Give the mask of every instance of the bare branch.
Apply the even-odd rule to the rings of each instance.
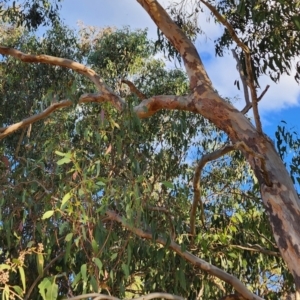
[[[239,39],[235,31],[229,22],[220,14],[216,8],[206,1],[205,0],[201,0],[201,2],[205,4],[210,10],[220,23],[221,23],[225,26],[229,33],[232,38],[243,51],[245,55],[246,68],[247,74],[247,83],[250,89],[251,95],[253,112],[257,131],[262,134],[262,127],[258,110],[258,102],[255,84],[253,74],[251,59],[251,52],[249,48]]]
[[[156,238],[156,243],[166,246],[168,244],[169,244],[168,248],[172,250],[187,261],[193,265],[210,274],[217,277],[231,285],[242,295],[247,299],[256,300],[262,300],[262,298],[250,292],[242,282],[237,278],[227,273],[223,270],[218,268],[199,258],[187,251],[182,251],[181,246],[173,241],[169,243],[161,237]],[[124,218],[113,211],[107,211],[106,214],[110,219],[119,223],[125,228],[140,237],[153,241],[153,237],[152,233],[144,231],[141,229],[134,227],[125,221]]]
[[[159,292],[155,293],[153,293],[136,298],[132,298],[132,300],[149,300],[158,298],[162,299],[177,300],[184,300],[184,298],[182,297],[167,293]],[[67,300],[79,300],[84,299],[91,298],[94,300],[120,300],[122,299],[111,296],[102,294],[95,293],[91,293],[89,294],[81,295],[73,297],[66,299]]]
[[[143,101],[137,106],[134,109],[137,114],[139,118],[146,118],[154,114],[161,109],[195,111],[194,107],[189,105],[190,101],[187,101],[188,97],[168,95],[158,95]],[[40,113],[29,117],[19,122],[3,128],[0,128],[0,140],[18,130],[36,122],[47,117],[52,113],[57,110],[63,108],[68,107],[74,104],[74,102],[67,100],[62,100],[62,101],[54,103]],[[80,97],[78,103],[95,103],[110,102],[115,105],[115,99],[116,95],[107,93],[104,94],[100,93],[95,93],[93,94],[85,94]],[[120,110],[120,106],[117,105],[116,108]]]
[[[247,104],[246,105],[241,111],[244,115],[245,114],[252,108],[252,104],[251,102]],[[268,85],[267,85],[263,92],[261,94],[257,99],[258,103],[261,100],[268,90],[270,86]]]
[[[26,54],[18,50],[0,45],[0,54],[13,56],[15,58],[27,63],[40,63],[58,66],[64,67],[72,70],[83,75],[92,81],[96,86],[98,90],[103,95],[109,94],[113,104],[118,110],[122,110],[125,104],[125,103],[120,97],[115,94],[111,88],[107,86],[100,76],[93,70],[89,68],[84,65],[69,59],[61,58],[56,57],[47,55],[38,55]]]
[[[269,250],[264,248],[259,245],[255,244],[255,245],[248,244],[247,246],[239,245],[230,245],[230,247],[236,248],[240,249],[255,252],[259,252],[268,255],[272,256],[281,257],[281,254],[278,252]]]
[[[161,95],[157,95],[159,96],[154,96],[148,99],[143,100],[140,104],[135,107],[134,110],[139,117],[140,118],[145,118],[149,117],[153,115],[158,111],[163,109],[170,110],[182,110],[186,111],[197,112],[196,108],[192,104],[192,98],[188,96]]]
[[[195,220],[198,204],[200,204],[201,221],[203,226],[205,227],[204,212],[203,202],[202,202],[201,198],[201,194],[200,179],[202,170],[206,163],[210,161],[215,160],[231,151],[235,150],[236,149],[234,145],[226,145],[226,146],[211,153],[209,153],[203,156],[202,157],[199,162],[195,170],[193,181],[194,196],[190,216],[191,235],[193,236],[196,234],[195,229]]]
[[[29,117],[17,123],[16,123],[4,128],[0,128],[0,140],[18,130],[36,122],[47,117],[53,112],[59,109],[66,107],[68,107],[74,104],[75,103],[69,100],[64,100],[59,102],[58,102],[51,105],[43,111],[40,113]],[[97,102],[97,103],[106,101],[109,95],[107,93],[105,98],[103,95],[103,97],[99,94],[85,94],[79,99],[79,103]]]
[[[257,100],[260,101],[264,96],[268,90],[270,86],[268,85],[267,85],[263,92],[261,94],[258,98]]]
[[[227,295],[219,299],[220,300],[245,300],[245,298],[239,294],[229,294],[231,295]]]
[[[237,68],[239,72],[243,87],[244,92],[244,96],[246,104],[246,105],[250,104],[249,93],[248,88],[246,75],[245,75],[240,61],[234,49],[232,49],[232,53],[237,63]]]
[[[140,100],[148,99],[147,98],[147,96],[140,91],[131,81],[124,79],[122,79],[121,82],[126,84],[129,88],[131,92],[137,95]]]

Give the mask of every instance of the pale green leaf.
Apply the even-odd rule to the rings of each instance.
[[[54,213],[54,210],[50,210],[50,211],[45,212],[42,217],[42,221],[43,220],[50,218]]]

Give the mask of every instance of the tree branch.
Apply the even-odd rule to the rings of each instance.
[[[240,61],[234,49],[232,49],[232,53],[237,63],[237,69],[239,72],[243,87],[244,92],[244,96],[246,104],[246,105],[250,104],[249,93],[248,88],[246,75],[245,75]]]
[[[173,300],[184,300],[184,298],[182,297],[167,293],[159,292],[155,293],[153,293],[136,298],[132,298],[132,300],[149,300],[159,298]],[[88,298],[92,298],[94,300],[120,300],[122,299],[111,296],[102,294],[95,293],[91,293],[89,294],[81,295],[73,297],[66,299],[67,300],[79,300]]]
[[[154,96],[148,99],[143,100],[140,104],[134,107],[134,111],[135,111],[139,118],[145,118],[149,117],[153,115],[160,110],[164,109],[169,110],[181,110],[195,112],[198,110],[192,105],[192,98],[189,96],[185,96],[163,95],[157,95],[159,96]]]
[[[222,148],[215,151],[202,156],[195,170],[193,181],[194,197],[190,215],[190,219],[191,235],[193,236],[196,234],[195,229],[195,218],[198,205],[199,203],[200,205],[201,221],[203,226],[205,227],[204,212],[203,201],[202,203],[201,196],[201,192],[200,179],[202,170],[206,163],[210,161],[215,160],[231,151],[235,150],[236,149],[234,145],[227,145]]]
[[[119,96],[115,94],[111,88],[107,86],[100,76],[93,70],[89,68],[84,65],[69,59],[61,58],[56,57],[42,54],[40,55],[26,54],[20,51],[13,48],[2,46],[0,44],[0,54],[5,55],[9,55],[15,57],[15,58],[27,63],[40,63],[58,66],[64,67],[72,70],[83,75],[92,81],[96,86],[99,92],[101,92],[103,96],[109,94],[113,105],[119,110],[123,110],[125,103]]]
[[[152,19],[157,26],[180,54],[182,57],[190,82],[190,88],[193,89],[200,86],[212,87],[212,84],[207,74],[203,64],[195,47],[191,41],[187,37],[184,33],[170,17],[161,5],[155,0],[136,0],[145,10]]]
[[[18,130],[36,122],[47,117],[53,112],[59,109],[66,107],[68,107],[74,104],[75,103],[69,100],[64,100],[59,102],[58,102],[51,105],[43,111],[40,113],[29,117],[19,122],[3,128],[0,128],[0,140]],[[81,103],[98,102],[96,103],[107,101],[109,94],[104,95],[106,96],[102,96],[99,94],[86,94],[79,98],[79,103]]]
[[[240,249],[255,252],[259,252],[268,255],[272,256],[281,257],[281,254],[278,252],[269,250],[264,248],[259,245],[252,245],[250,244],[246,246],[238,245],[230,245],[230,247],[236,248]]]
[[[216,267],[201,259],[197,257],[191,253],[187,251],[182,251],[181,246],[173,241],[168,242],[159,236],[155,241],[159,244],[164,246],[169,245],[168,248],[172,250],[187,261],[193,265],[210,274],[217,277],[231,285],[242,295],[247,299],[256,300],[262,300],[262,298],[250,292],[242,282],[237,278]],[[125,228],[140,237],[149,240],[153,240],[153,235],[149,232],[143,231],[142,229],[136,228],[131,225],[124,220],[124,218],[113,211],[107,211],[106,214],[108,218],[121,224]]]
[[[147,98],[147,96],[140,91],[131,81],[124,79],[122,79],[121,82],[126,84],[129,88],[131,92],[137,95],[140,100],[148,99]]]
[[[227,295],[219,299],[220,300],[244,300],[246,299],[242,296],[238,294],[229,294],[231,295]]]
[[[251,102],[247,104],[246,105],[241,111],[244,115],[245,114],[252,108],[252,104]],[[263,92],[261,94],[257,99],[258,103],[261,100],[269,88],[271,86],[267,85]]]
[[[220,23],[221,23],[225,26],[229,33],[232,38],[243,51],[245,55],[246,68],[247,74],[247,83],[250,89],[251,95],[253,112],[257,131],[262,134],[262,127],[258,110],[258,102],[255,84],[253,74],[251,59],[251,52],[249,48],[239,39],[235,31],[229,22],[220,14],[216,8],[206,1],[205,0],[201,0],[202,3],[206,5]]]
[[[192,101],[187,101],[187,97],[180,96],[166,95],[161,95],[144,100],[137,106],[134,109],[139,118],[146,118],[153,115],[158,111],[162,109],[173,110],[179,110],[194,111],[193,107],[188,104]],[[0,128],[0,140],[20,129],[25,127],[47,117],[56,110],[73,105],[75,103],[67,99],[62,101],[54,103],[40,113],[29,117],[19,122],[3,128]],[[110,102],[114,105],[115,94],[111,94],[107,93],[104,94],[100,93],[96,93],[92,94],[85,94],[81,96],[78,102],[79,104],[84,103],[95,103]],[[121,108],[118,106],[114,106],[118,109]]]

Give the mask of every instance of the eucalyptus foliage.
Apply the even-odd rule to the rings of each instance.
[[[147,37],[147,31],[125,28],[116,30],[112,28],[98,30],[98,38],[84,43],[83,36],[89,41],[90,31],[84,28],[78,33],[58,23],[41,38],[22,30],[9,37],[12,46],[29,53],[45,53],[86,63],[97,71],[128,103],[127,109],[120,114],[107,104],[91,104],[77,105],[78,94],[95,91],[90,83],[66,69],[38,64],[25,64],[9,57],[1,59],[0,97],[1,105],[0,123],[4,126],[40,112],[58,99],[71,99],[75,104],[70,108],[58,111],[47,118],[6,138],[1,144],[0,241],[0,275],[10,275],[0,281],[0,292],[5,300],[14,293],[23,299],[58,299],[94,291],[121,297],[139,295],[155,291],[164,291],[181,295],[187,299],[194,299],[201,294],[204,299],[215,299],[231,292],[232,287],[197,269],[168,248],[171,238],[185,249],[233,274],[259,295],[268,299],[276,299],[293,288],[292,278],[280,256],[264,213],[256,179],[238,151],[206,165],[201,178],[202,199],[205,211],[197,210],[196,237],[190,235],[190,210],[193,197],[192,179],[197,160],[203,155],[228,143],[227,137],[199,115],[178,111],[160,112],[151,118],[142,121],[132,112],[132,107],[141,101],[122,80],[129,79],[148,97],[161,93],[183,95],[189,93],[186,75],[179,69],[167,69],[163,55]],[[117,212],[132,227],[142,229],[168,241],[165,247],[140,238],[106,217],[107,210]],[[200,223],[203,212],[205,224]]]

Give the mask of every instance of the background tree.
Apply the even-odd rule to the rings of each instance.
[[[1,293],[4,298],[11,296],[27,299],[52,299],[70,297],[90,292],[130,297],[151,292],[160,292],[157,297],[169,299],[166,292],[190,299],[216,299],[221,297],[247,299],[278,299],[291,290],[297,291],[297,242],[296,221],[288,225],[288,218],[299,218],[298,197],[279,157],[270,141],[261,133],[259,114],[255,115],[256,128],[239,112],[232,107],[228,99],[222,99],[213,89],[193,45],[176,26],[156,1],[138,1],[142,4],[182,57],[187,70],[188,77],[180,70],[167,70],[163,60],[155,58],[159,45],[148,40],[145,31],[117,30],[113,28],[99,29],[85,26],[77,33],[58,23],[40,39],[22,29],[10,28],[11,34],[3,37],[2,43],[11,47],[0,46],[0,52],[6,54],[1,65],[1,97],[3,112],[1,116],[2,161],[1,228],[2,261],[1,268]],[[245,106],[249,109],[259,100],[255,86],[255,71],[250,74],[252,57],[239,39],[243,52],[251,97]],[[277,147],[282,158],[286,150],[283,141],[298,151],[297,137],[287,133],[279,126]],[[232,34],[232,29],[225,19],[210,7],[216,16]],[[292,175],[297,177],[297,160],[292,160]],[[35,55],[20,54],[14,47],[25,53],[35,53]],[[272,226],[267,226],[266,211]],[[94,69],[85,68],[84,63]],[[239,293],[230,296],[235,290]]]

